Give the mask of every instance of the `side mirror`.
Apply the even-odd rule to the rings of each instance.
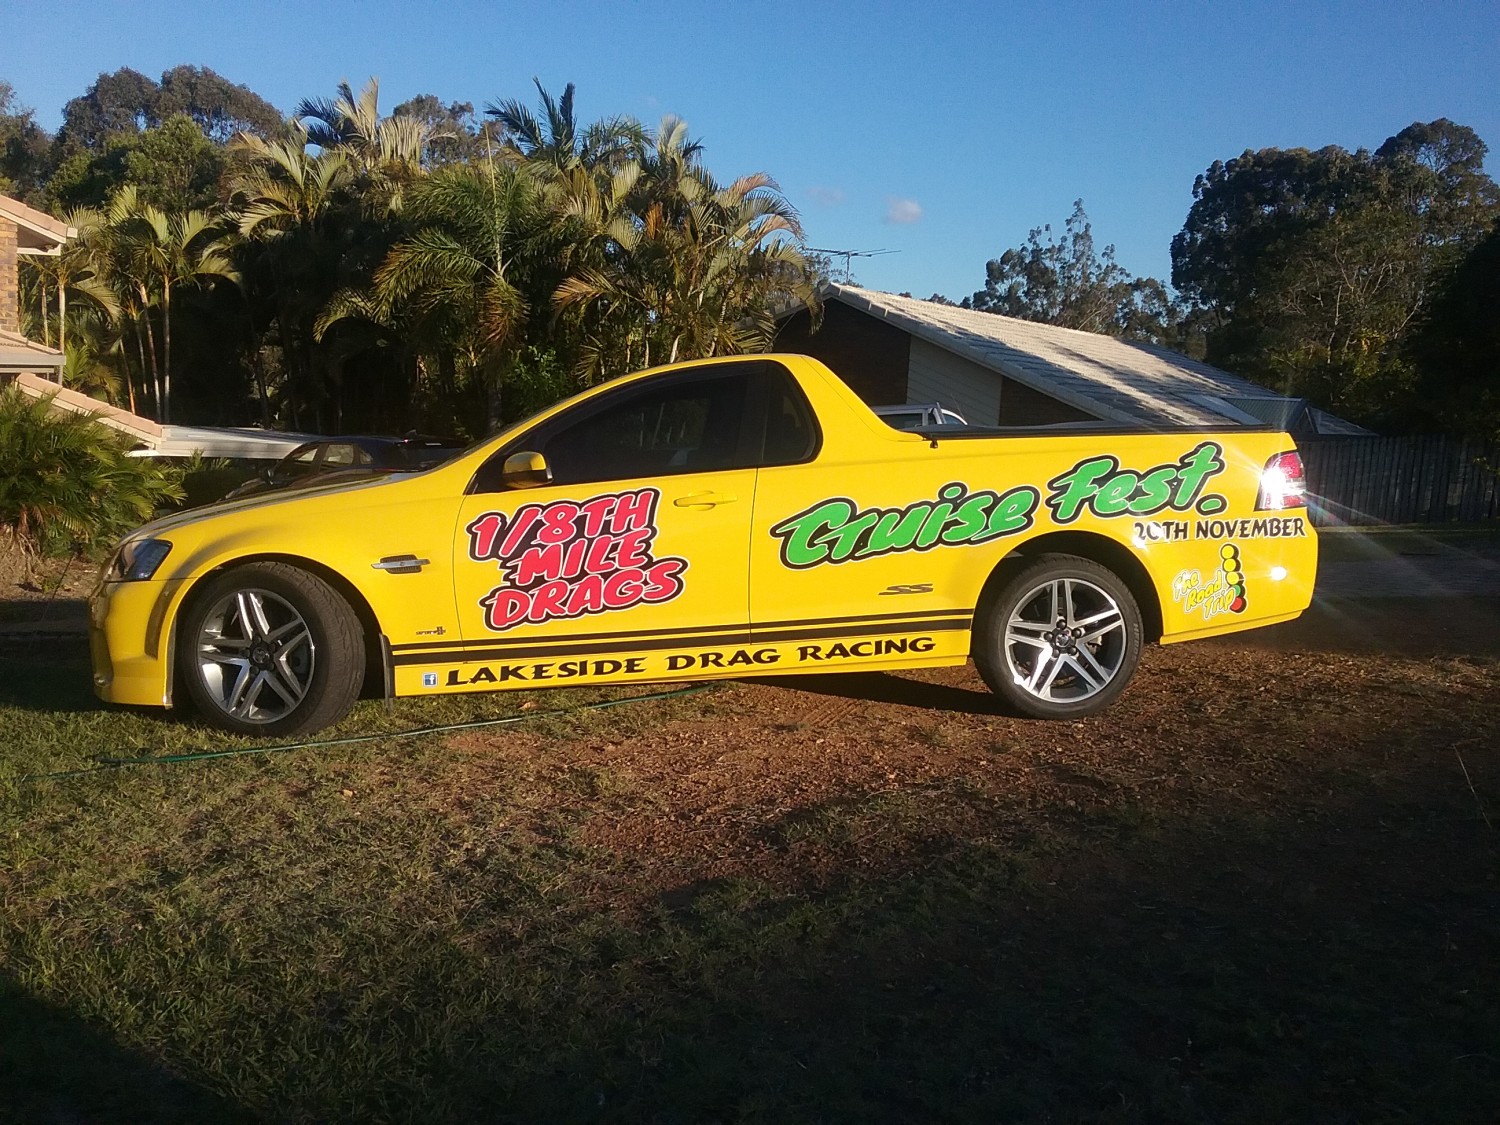
[[[525,489],[546,485],[552,483],[552,473],[543,455],[532,451],[522,451],[511,455],[504,462],[501,475],[502,484],[512,489]]]
[[[268,484],[275,483],[276,479],[275,473],[276,464],[264,468],[261,472],[260,476],[263,481]]]

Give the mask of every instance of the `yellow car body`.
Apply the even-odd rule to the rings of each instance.
[[[1318,544],[1294,486],[1276,476],[1276,459],[1294,448],[1286,434],[1254,430],[1135,432],[1101,429],[911,433],[887,427],[830,371],[809,357],[787,355],[704,361],[645,371],[583,392],[423,473],[219,504],[160,519],[128,537],[91,598],[94,687],[105,702],[171,706],[200,667],[225,701],[238,675],[274,667],[275,653],[248,665],[251,609],[236,618],[234,575],[263,573],[267,562],[295,569],[329,588],[357,619],[363,653],[321,634],[320,661],[361,661],[382,671],[387,694],[415,696],[482,690],[955,665],[968,659],[983,635],[1002,678],[1031,676],[1027,644],[1062,659],[1073,640],[1029,625],[989,621],[985,601],[1016,571],[1043,558],[1084,559],[1116,576],[1139,608],[1141,638],[1171,643],[1289,620],[1310,604]],[[280,731],[296,730],[297,686],[277,704],[239,715]],[[1114,605],[1119,588],[1085,574],[1045,588],[1068,596],[1079,580]],[[1093,681],[1096,650],[1074,655],[1062,677]],[[157,566],[129,577],[131,560],[166,551]],[[192,610],[208,589],[220,606],[200,622]],[[1008,666],[992,649],[1010,643],[1021,664]],[[303,604],[278,586],[277,607]]]

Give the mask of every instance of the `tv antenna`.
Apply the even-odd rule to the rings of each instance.
[[[867,258],[897,253],[901,251],[888,249],[880,249],[868,251],[807,247],[808,252],[825,255],[832,259],[843,258],[843,281],[848,284],[852,279],[851,269],[852,259],[856,257]]]

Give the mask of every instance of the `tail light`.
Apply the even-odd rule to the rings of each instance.
[[[1271,511],[1305,507],[1305,477],[1303,463],[1297,451],[1284,451],[1270,458],[1263,469],[1256,509],[1262,511]]]

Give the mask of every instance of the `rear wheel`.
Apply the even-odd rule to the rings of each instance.
[[[989,687],[1015,712],[1033,718],[1060,719],[1088,716],[1107,707],[1124,689],[1135,670],[1144,638],[1140,611],[1128,588],[1112,571],[1090,560],[1068,555],[1043,555],[1015,574],[981,604],[974,645],[975,663]]]
[[[178,630],[179,674],[200,713],[213,725],[235,733],[285,736],[317,731],[344,716],[358,695],[365,667],[365,646],[359,621],[347,602],[324,581],[305,571],[280,563],[255,563],[225,571],[209,579],[185,613]]]

